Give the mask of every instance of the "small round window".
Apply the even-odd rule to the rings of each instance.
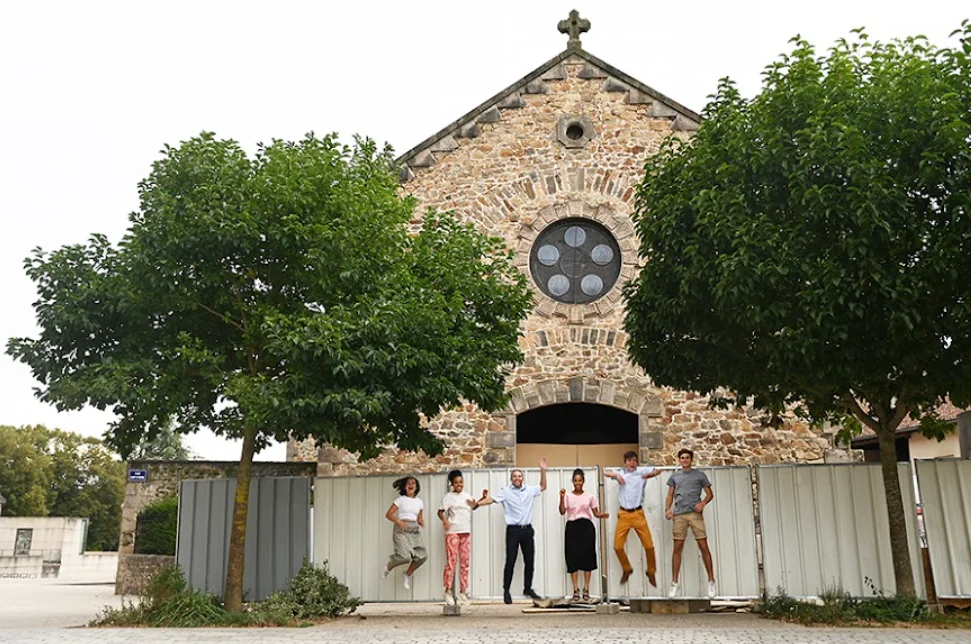
[[[595,301],[607,293],[615,284],[620,274],[621,262],[619,246],[609,231],[598,223],[584,219],[566,219],[550,224],[537,238],[531,250],[530,265],[532,276],[538,286],[545,294],[558,301],[571,304],[582,304]]]

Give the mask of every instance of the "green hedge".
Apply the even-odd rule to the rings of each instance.
[[[139,513],[136,522],[136,530],[134,548],[135,554],[165,555],[174,556],[176,549],[178,506],[178,498],[170,497],[148,505]]]

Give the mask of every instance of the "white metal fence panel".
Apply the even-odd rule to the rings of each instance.
[[[759,583],[751,475],[748,467],[717,467],[713,468],[698,468],[708,475],[715,498],[703,513],[720,597],[758,597]],[[607,521],[606,550],[610,596],[615,598],[628,597],[666,596],[672,580],[672,522],[664,518],[665,502],[668,491],[667,481],[675,469],[665,469],[660,476],[648,480],[645,490],[644,508],[655,546],[658,588],[652,588],[647,581],[645,554],[636,533],[632,531],[628,535],[626,550],[634,570],[627,584],[621,586],[619,581],[623,571],[613,550],[613,543],[619,507],[617,495],[619,484],[613,479],[605,479],[605,493],[607,510],[611,516]],[[681,575],[681,597],[705,597],[707,592],[707,576],[697,546],[690,532],[684,548]]]
[[[971,460],[943,459],[939,460],[918,460],[916,466],[923,511],[923,519],[926,532],[933,576],[938,597],[947,598],[971,598]]]
[[[895,586],[889,540],[889,527],[883,482],[879,463],[869,464],[781,465],[757,467],[765,585],[771,595],[779,589],[794,597],[817,596],[828,588],[839,588],[855,596],[872,596],[874,591],[893,595]],[[906,514],[912,566],[919,596],[925,596],[920,554],[916,531],[914,494],[909,465],[903,462],[899,467],[900,481]]]
[[[338,478],[318,478],[315,483],[314,506],[314,561],[328,561],[332,573],[349,587],[352,594],[368,601],[441,601],[443,591],[443,571],[445,562],[444,531],[436,511],[448,487],[445,474],[416,475],[421,487],[420,496],[424,503],[426,527],[422,534],[429,560],[415,573],[411,591],[404,590],[401,577],[403,567],[395,570],[386,580],[381,580],[381,571],[391,551],[392,526],[384,515],[398,493],[390,486],[397,476]],[[563,549],[564,519],[558,513],[558,495],[561,488],[572,489],[571,479],[573,468],[550,468],[548,472],[547,491],[535,501],[533,516],[536,551],[534,587],[537,592],[549,596],[563,595],[572,590],[566,570]],[[505,526],[502,507],[487,506],[473,512],[470,572],[470,595],[477,599],[501,598],[505,543]],[[463,470],[466,490],[477,499],[486,488],[493,494],[509,483],[511,469]],[[518,597],[523,589],[521,554],[518,559],[511,588],[512,594]],[[585,468],[587,491],[597,494],[597,468]],[[538,469],[525,469],[526,484],[539,484]],[[599,575],[594,574],[591,593],[600,594]]]

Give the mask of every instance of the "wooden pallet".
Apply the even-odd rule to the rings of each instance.
[[[710,609],[711,603],[710,599],[662,598],[631,598],[629,601],[631,613],[672,614],[686,614],[706,612]]]

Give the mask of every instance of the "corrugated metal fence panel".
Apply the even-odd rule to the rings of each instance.
[[[572,586],[566,568],[564,550],[565,519],[558,512],[560,489],[572,490],[572,475],[574,468],[550,468],[547,472],[547,490],[534,502],[533,521],[535,532],[535,569],[533,587],[539,594],[551,597],[561,597],[572,593]],[[505,524],[502,507],[497,504],[476,510],[473,516],[471,591],[475,598],[501,598],[505,552]],[[485,488],[493,494],[510,482],[511,469],[471,470],[466,475],[466,484],[477,499]],[[597,467],[585,467],[585,490],[595,495],[599,494],[598,483],[599,473]],[[519,596],[523,589],[522,558],[521,553],[518,557],[511,586],[513,596]],[[539,469],[524,469],[526,483],[532,485],[539,484]],[[596,572],[591,579],[591,595],[601,594],[600,575]],[[596,521],[598,554],[600,549],[600,532],[602,521]]]
[[[244,600],[259,601],[284,588],[309,554],[310,479],[295,477],[263,477],[251,480],[243,586]],[[183,480],[180,489],[177,560],[191,586],[222,596],[224,589],[236,480],[229,479]]]
[[[943,459],[939,460],[920,460],[916,462],[920,493],[923,506],[923,517],[937,596],[947,598],[971,598],[971,460]]]
[[[391,484],[398,476],[335,478],[318,478],[315,483],[314,558],[317,563],[327,560],[333,574],[349,587],[352,594],[366,601],[441,601],[443,589],[444,532],[436,511],[448,487],[445,474],[416,475],[421,487],[420,496],[424,503],[426,528],[422,534],[429,560],[415,573],[411,591],[404,590],[401,577],[403,568],[396,569],[388,579],[382,580],[380,574],[391,551],[392,526],[384,516],[397,494]],[[547,474],[547,490],[534,504],[536,556],[534,586],[538,593],[550,596],[564,595],[570,587],[563,554],[564,519],[558,514],[559,488],[572,489],[571,479],[573,468],[550,469]],[[474,511],[472,526],[472,553],[470,565],[470,594],[479,599],[502,597],[502,575],[505,552],[505,525],[501,507],[488,506]],[[477,499],[486,488],[493,494],[509,483],[511,469],[463,470],[466,490]],[[515,596],[522,591],[522,559],[520,555],[511,589]],[[587,490],[596,494],[598,472],[595,468],[586,468]],[[539,472],[535,469],[526,469],[526,484],[539,484]],[[593,593],[600,593],[599,577],[594,574]]]
[[[824,465],[786,465],[757,467],[765,583],[766,590],[773,594],[780,588],[789,595],[798,597],[817,596],[827,588],[837,587],[855,596],[872,596],[874,590],[889,594],[896,592],[889,541],[889,526],[880,464],[828,464]],[[914,519],[908,520],[908,534],[915,579],[920,596],[924,593]],[[901,463],[900,474],[905,507],[915,509],[909,465]]]
[[[754,522],[754,507],[750,470],[746,467],[699,468],[708,475],[716,499],[705,510],[704,516],[720,597],[757,597],[759,593],[758,566]],[[610,515],[606,538],[609,588],[611,597],[665,596],[671,584],[672,523],[664,517],[667,482],[674,470],[665,469],[661,476],[647,480],[644,508],[655,546],[658,588],[653,588],[647,583],[645,555],[637,535],[632,530],[628,535],[626,550],[634,570],[626,586],[618,584],[623,571],[612,549],[618,513],[618,483],[612,479],[605,479],[606,506]],[[705,597],[707,590],[707,575],[690,531],[684,550],[681,577],[682,595],[686,597]]]

